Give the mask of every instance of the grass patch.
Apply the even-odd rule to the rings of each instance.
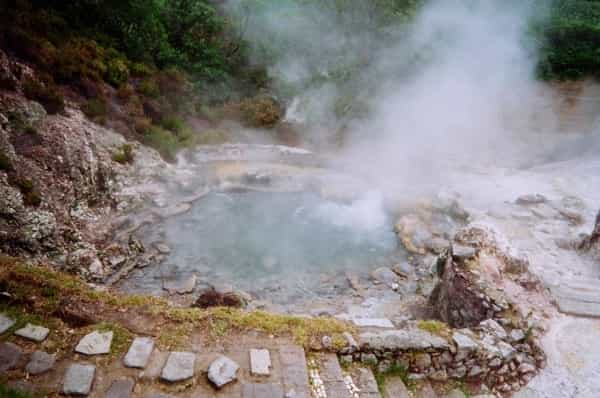
[[[414,381],[408,378],[408,369],[402,366],[395,364],[388,369],[384,372],[378,372],[376,368],[373,368],[373,372],[380,392],[383,393],[385,384],[387,378],[398,377],[401,379],[408,389],[412,391],[415,389],[415,385]]]
[[[128,330],[121,326],[115,323],[111,322],[103,322],[86,328],[86,334],[92,332],[96,330],[100,332],[104,332],[113,331],[113,338],[111,346],[111,350],[110,355],[115,356],[121,355],[127,351],[133,339],[133,335]]]
[[[37,395],[31,394],[27,392],[22,391],[11,388],[3,384],[0,384],[0,398],[37,398]]]
[[[128,164],[132,163],[134,159],[133,148],[130,144],[123,144],[117,152],[113,153],[112,158],[112,160],[122,164]]]
[[[448,338],[451,333],[451,329],[446,323],[435,320],[422,320],[417,323],[417,327],[422,330],[441,337]]]

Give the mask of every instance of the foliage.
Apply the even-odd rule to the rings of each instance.
[[[112,159],[117,162],[123,164],[128,164],[133,162],[134,158],[133,147],[129,144],[123,144],[118,151],[113,154]]]
[[[93,120],[101,123],[102,125],[105,121],[106,117],[108,113],[108,104],[106,99],[102,97],[90,99],[82,106],[82,110],[86,116]]]
[[[158,126],[152,126],[144,132],[143,141],[145,144],[155,149],[167,160],[174,160],[177,151],[181,146],[177,137],[166,130]]]
[[[246,99],[241,104],[241,110],[243,113],[245,123],[253,127],[274,127],[279,122],[283,115],[283,112],[279,104],[272,98],[264,96],[257,96],[257,97]]]
[[[35,395],[22,391],[14,389],[2,384],[0,384],[0,398],[33,398],[36,396]]]
[[[12,163],[10,159],[4,152],[5,151],[0,151],[0,170],[5,171],[13,171],[14,169]]]
[[[63,112],[65,106],[64,99],[57,86],[56,86],[51,78],[47,77],[44,83],[32,78],[27,78],[23,84],[23,90],[26,97],[31,100],[39,102],[49,114],[54,114]]]

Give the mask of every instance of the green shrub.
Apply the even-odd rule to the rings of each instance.
[[[129,68],[131,75],[135,77],[145,77],[149,76],[154,73],[153,72],[152,68],[145,64],[136,62],[132,62],[134,63],[130,63]]]
[[[88,100],[81,108],[85,115],[89,118],[95,121],[104,121],[108,113],[108,104],[105,98],[100,97]]]
[[[121,59],[113,59],[108,62],[106,71],[105,76],[105,80],[110,84],[117,87],[125,83],[129,78],[129,70],[125,62]]]
[[[125,164],[132,163],[134,159],[133,147],[129,144],[123,144],[119,150],[113,154],[112,159],[117,162],[123,164]]]
[[[156,98],[160,96],[160,89],[157,83],[154,79],[150,78],[145,78],[140,84],[138,88],[138,92],[147,97],[152,98]]]
[[[278,103],[273,98],[263,96],[256,97],[244,100],[241,104],[241,110],[243,114],[244,122],[248,125],[254,127],[262,127],[271,128],[275,126],[281,119],[283,112]]]
[[[170,161],[174,160],[176,153],[180,146],[178,138],[170,132],[158,126],[151,126],[144,134],[143,141],[145,144],[157,150],[163,158]]]
[[[13,166],[9,157],[2,151],[0,151],[0,170],[8,172],[14,170]]]
[[[24,93],[27,98],[39,102],[44,107],[48,114],[55,114],[63,112],[65,107],[64,99],[57,86],[49,79],[48,79],[43,83],[31,78],[27,78],[23,84]]]
[[[167,116],[162,118],[160,125],[163,129],[169,130],[175,133],[179,133],[184,127],[184,123],[181,119],[176,116]]]

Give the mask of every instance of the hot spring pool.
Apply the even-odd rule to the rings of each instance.
[[[145,244],[163,240],[172,250],[163,263],[137,270],[121,283],[121,288],[129,292],[152,294],[162,294],[165,280],[186,280],[194,275],[198,277],[198,289],[211,284],[230,285],[260,298],[267,298],[273,302],[283,304],[317,295],[337,294],[347,288],[345,279],[348,272],[366,275],[379,266],[389,266],[397,262],[399,251],[392,221],[383,209],[382,200],[377,194],[370,193],[351,203],[342,203],[325,200],[313,193],[271,193],[244,192],[240,193],[211,193],[195,203],[189,212],[166,220],[161,224],[148,227],[142,233]]]

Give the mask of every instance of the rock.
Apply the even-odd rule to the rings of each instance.
[[[3,373],[16,367],[21,356],[21,349],[16,345],[12,343],[5,342],[0,344],[0,373]]]
[[[510,337],[513,342],[520,342],[524,340],[525,338],[525,333],[520,329],[513,329],[510,333]]]
[[[509,344],[501,340],[498,344],[498,348],[501,356],[504,360],[511,358],[515,353],[516,352],[514,348]]]
[[[402,277],[406,277],[410,275],[413,271],[413,267],[408,263],[406,262],[402,262],[397,264],[396,264],[392,267],[392,271],[396,273],[398,275]]]
[[[417,389],[416,396],[420,398],[437,398],[437,395],[429,382],[425,382],[421,384],[417,387]]]
[[[533,205],[545,203],[548,201],[546,197],[540,194],[528,194],[520,196],[516,200],[516,204],[528,206],[529,205]]]
[[[160,378],[168,382],[177,382],[189,379],[193,377],[196,357],[195,354],[188,352],[171,352],[163,369]]]
[[[481,367],[476,365],[471,368],[468,373],[468,377],[476,377],[481,375],[485,373],[485,369],[484,369]]]
[[[109,353],[113,337],[113,332],[111,331],[100,333],[102,332],[95,331],[83,337],[78,344],[75,349],[76,352],[81,353],[87,355],[94,355],[107,354]]]
[[[171,253],[171,248],[166,244],[162,242],[158,242],[154,244],[154,246],[160,255],[161,254],[166,255]]]
[[[151,355],[154,348],[154,342],[151,338],[143,337],[136,337],[132,343],[126,355],[123,360],[126,367],[139,368],[143,369],[147,365]]]
[[[372,365],[376,365],[378,362],[377,356],[375,354],[371,353],[361,353],[360,358],[360,359],[363,364]]]
[[[470,259],[476,256],[477,252],[478,251],[474,248],[469,246],[457,244],[452,245],[452,252],[453,258],[459,261],[462,261]]]
[[[174,398],[173,396],[164,394],[162,393],[151,393],[146,395],[145,394],[144,398]]]
[[[503,340],[507,338],[508,336],[504,328],[496,321],[492,319],[487,319],[489,320],[482,321],[479,325],[480,328],[490,333],[498,338]]]
[[[448,380],[448,375],[446,370],[445,369],[441,369],[436,371],[435,371],[428,376],[430,380],[432,380],[438,382],[444,382]]]
[[[343,332],[343,337],[345,338],[346,342],[346,347],[350,353],[354,352],[359,349],[358,344],[352,335],[348,332]]]
[[[79,395],[86,396],[90,393],[94,379],[96,368],[95,366],[87,364],[79,364],[75,363],[70,365],[67,369],[64,379],[62,392],[66,395]]]
[[[25,371],[29,374],[34,375],[38,375],[46,372],[50,370],[54,367],[56,359],[55,356],[42,351],[35,351],[31,356],[29,361],[26,366]]]
[[[390,269],[386,267],[381,267],[374,270],[371,274],[372,278],[376,281],[385,285],[392,288],[394,284],[397,284],[398,278],[396,274]]]
[[[139,378],[146,381],[155,379],[160,376],[162,370],[168,358],[169,354],[168,352],[162,352],[156,348],[150,357],[150,359],[144,371],[140,373]]]
[[[117,380],[112,383],[110,387],[105,394],[105,398],[130,398],[133,392],[133,389],[135,385],[134,379],[126,378],[124,379]]]
[[[425,353],[419,353],[415,355],[415,359],[414,362],[416,367],[422,370],[426,369],[427,368],[431,365],[431,357],[429,354]]]
[[[49,333],[49,329],[40,326],[36,326],[28,323],[24,328],[15,331],[15,334],[19,336],[36,342],[40,342],[44,341],[47,337]]]
[[[0,334],[4,333],[12,327],[15,323],[14,321],[3,314],[0,314]]]
[[[411,398],[410,394],[401,377],[396,376],[394,377],[386,378],[383,387],[383,398]]]
[[[218,388],[220,388],[236,379],[236,375],[239,365],[230,359],[224,356],[220,356],[216,360],[211,363],[208,370],[208,379]]]
[[[193,275],[183,280],[168,281],[164,281],[163,285],[163,289],[167,291],[171,294],[186,294],[191,293],[194,291],[197,281],[197,275]]]
[[[359,327],[364,327],[387,328],[394,328],[393,323],[389,319],[383,318],[364,318],[354,317],[346,315],[341,315],[337,318],[350,321]]]
[[[269,376],[270,372],[271,362],[269,351],[265,349],[250,349],[250,359],[251,373],[256,376]]]
[[[521,374],[534,373],[536,372],[536,368],[534,365],[527,363],[523,363],[519,366],[518,371]]]
[[[439,349],[450,349],[450,345],[446,339],[416,328],[410,329],[395,330],[375,332],[366,332],[359,335],[361,347],[381,351],[397,351],[420,350],[432,348]]]
[[[453,341],[456,343],[458,351],[464,351],[469,352],[477,350],[479,346],[472,338],[458,331],[453,332]]]
[[[69,271],[80,275],[88,279],[98,281],[103,281],[107,274],[108,269],[104,267],[103,263],[98,258],[96,250],[92,247],[86,247],[72,251],[67,257],[67,271]]]
[[[467,397],[461,390],[457,389],[453,389],[453,390],[446,394],[445,397],[446,398],[467,398]]]

